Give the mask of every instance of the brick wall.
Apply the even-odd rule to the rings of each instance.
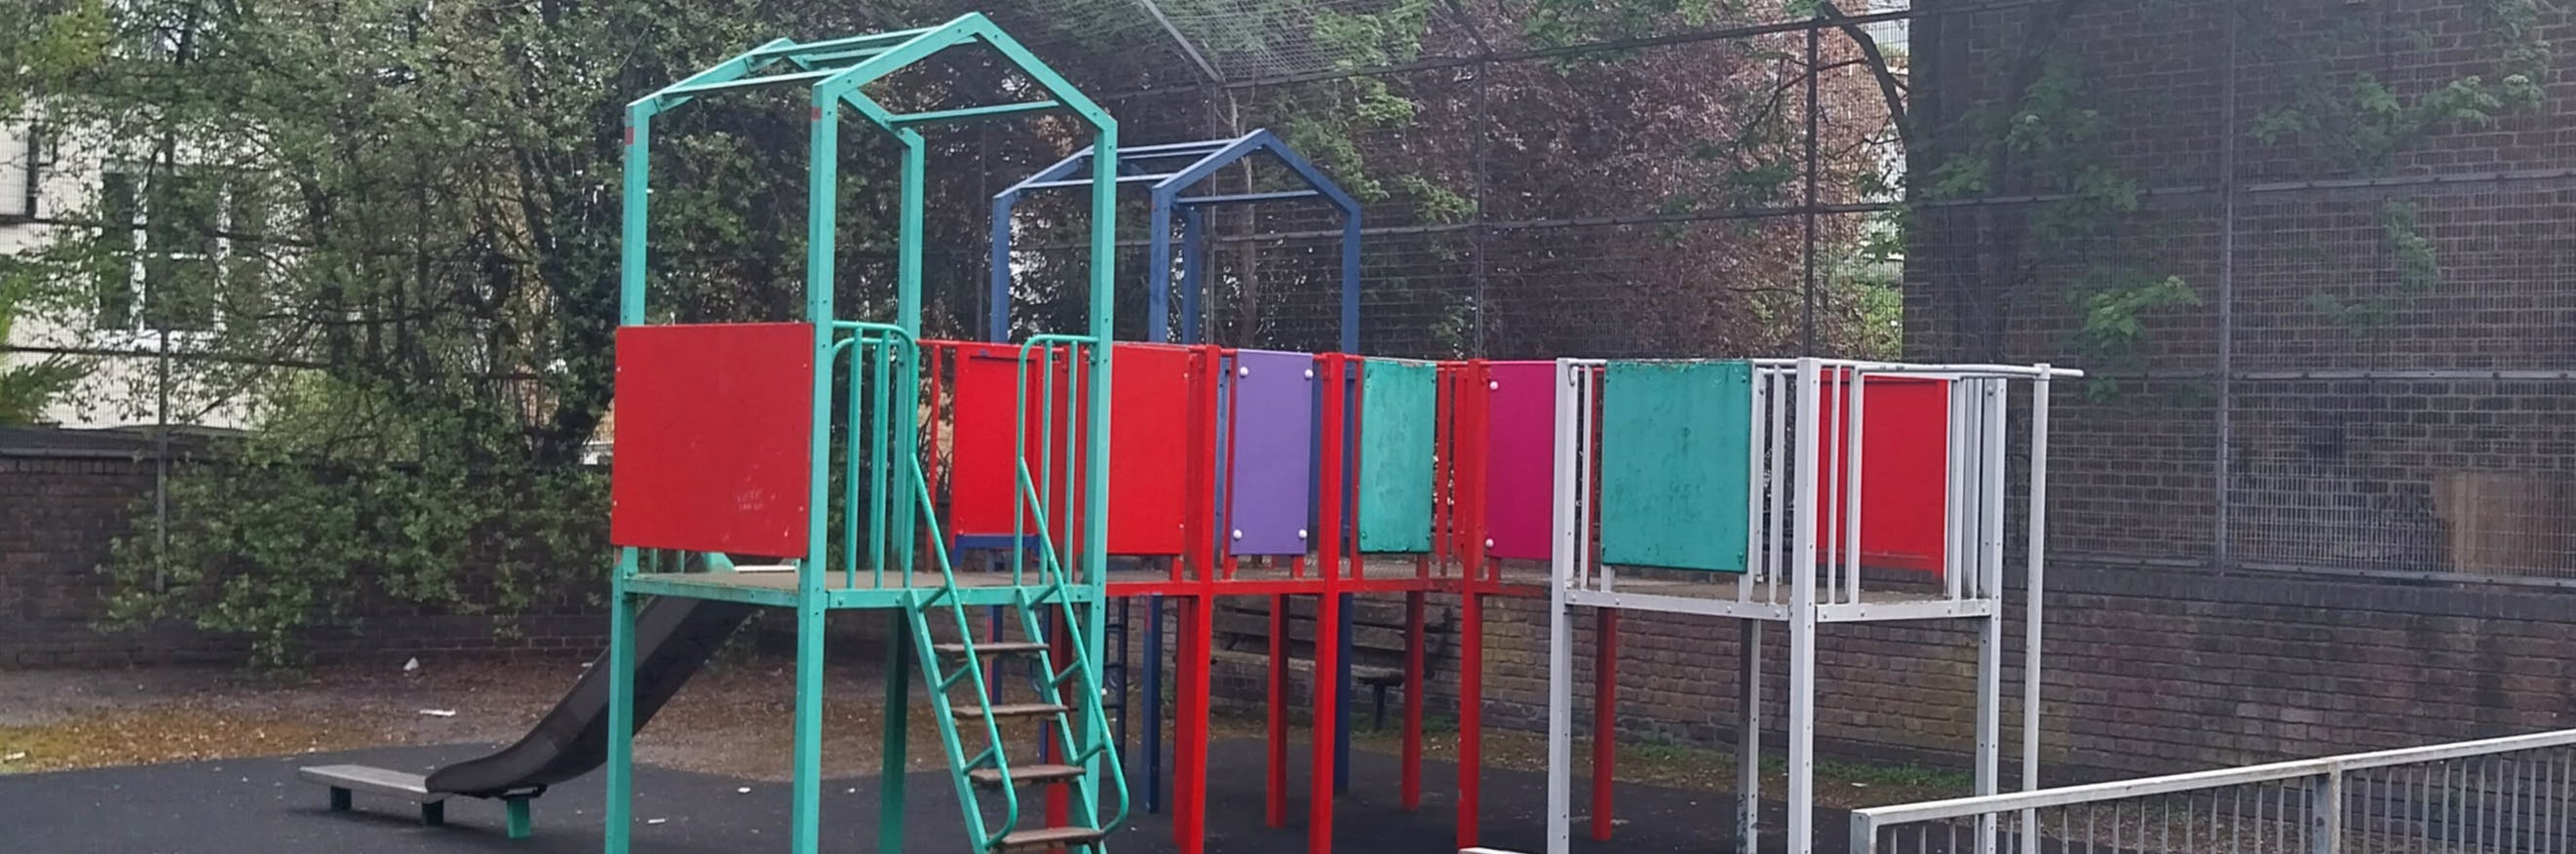
[[[138,504],[152,493],[156,465],[137,453],[102,453],[95,447],[72,453],[0,452],[0,667],[85,667],[185,662],[228,663],[243,659],[247,646],[236,639],[210,635],[177,623],[126,630],[101,630],[107,579],[95,570],[108,558],[111,540],[131,533]],[[587,654],[604,646],[605,622],[593,609],[584,590],[525,616],[508,620],[395,604],[366,609],[359,624],[316,631],[310,646],[322,660],[399,660],[418,655],[512,652]]]
[[[2480,588],[2357,586],[2344,581],[2154,572],[2128,568],[2065,566],[2052,573],[2043,620],[2043,759],[2052,782],[2162,773],[2576,726],[2568,712],[2576,695],[2576,615],[2549,596]],[[1975,668],[1972,622],[1826,626],[1818,653],[1818,738],[1826,755],[1865,761],[1912,761],[1965,770],[1973,743]],[[1621,616],[1619,729],[1624,739],[1649,738],[1724,748],[1733,744],[1739,698],[1738,623],[1627,611]],[[1489,599],[1483,695],[1490,727],[1543,731],[1547,677],[1544,608],[1535,600]],[[1774,751],[1785,716],[1785,631],[1770,623],[1764,637],[1766,719]],[[2018,610],[2006,621],[2005,744],[2018,750],[2022,620]],[[1258,663],[1220,660],[1217,690],[1236,708],[1254,708],[1265,692]],[[1576,611],[1577,729],[1590,727],[1594,612]],[[1454,661],[1433,668],[1432,709],[1454,715],[1457,685]],[[1292,667],[1291,703],[1307,703],[1308,668]],[[1365,721],[1367,696],[1363,691],[1354,715]],[[1455,608],[1455,598],[1440,596],[1434,607]]]

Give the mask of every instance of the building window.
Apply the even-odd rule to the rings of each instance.
[[[111,170],[102,177],[100,202],[102,265],[98,278],[97,323],[100,330],[143,332],[210,332],[219,322],[218,302],[226,284],[260,275],[256,248],[237,236],[260,225],[261,211],[248,181],[230,180],[219,173],[163,170],[150,173]]]
[[[37,200],[42,140],[39,129],[32,120],[13,123],[0,123],[0,223],[33,219],[37,214]]]

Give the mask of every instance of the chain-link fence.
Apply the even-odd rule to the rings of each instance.
[[[2565,7],[2526,0],[2353,4],[2332,0],[2095,4],[2074,0],[1918,0],[1910,5],[1597,3],[1346,0],[1099,0],[1079,6],[1082,25],[1054,31],[1049,56],[1133,86],[1110,99],[1136,142],[1221,136],[1267,126],[1302,148],[1368,201],[1362,343],[1373,354],[1490,357],[1827,354],[2056,362],[2090,369],[2059,421],[2054,540],[2070,557],[2143,567],[2310,571],[2434,582],[2576,583],[2576,494],[2571,494],[2576,293],[2576,64],[2551,45],[2576,34]],[[1227,344],[1325,347],[1334,322],[1328,213],[1280,207],[1219,219],[1211,329]],[[1085,53],[1104,40],[1131,45],[1118,65]]]
[[[984,9],[1109,107],[1131,145],[1275,131],[1364,202],[1361,349],[1414,357],[1850,356],[2047,361],[2084,367],[2093,378],[2065,390],[2057,423],[2052,541],[2069,557],[2149,567],[2316,571],[2433,582],[2576,583],[2576,490],[2570,489],[2576,342],[2576,68],[2570,10],[2553,0],[2165,0],[2120,4],[2067,0],[1729,0],[1038,0]],[[1205,326],[1221,344],[1322,349],[1337,339],[1337,222],[1325,205],[1281,201],[1214,212]],[[988,309],[984,200],[1079,144],[1039,123],[942,132],[932,152],[931,335],[979,336]],[[1026,200],[1012,257],[1014,317],[1035,326],[1073,326],[1083,257],[1068,237],[1079,199]],[[842,281],[884,289],[882,245],[850,240]],[[1258,165],[1213,180],[1226,193],[1274,189]],[[1142,331],[1141,287],[1120,293],[1123,333]],[[1120,269],[1143,269],[1145,235],[1128,225]]]

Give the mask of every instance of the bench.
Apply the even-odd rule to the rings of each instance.
[[[1359,596],[1341,613],[1352,635],[1350,670],[1354,682],[1372,689],[1372,730],[1383,730],[1388,689],[1404,684],[1406,611],[1402,600]],[[1215,629],[1221,651],[1266,654],[1270,628],[1269,599],[1254,597],[1222,597],[1217,612]],[[1423,628],[1425,681],[1432,679],[1442,661],[1453,655],[1458,632],[1455,609],[1427,606]],[[1312,660],[1316,596],[1289,596],[1287,655]]]
[[[329,787],[330,810],[337,812],[352,810],[354,793],[362,792],[394,798],[416,804],[423,826],[437,827],[445,824],[445,803],[449,793],[428,791],[423,775],[359,765],[305,766],[298,771],[299,779]],[[542,791],[504,797],[509,839],[524,839],[532,834],[529,800]]]

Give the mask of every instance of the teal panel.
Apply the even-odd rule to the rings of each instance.
[[[1747,569],[1746,553],[1752,369],[1748,362],[1613,362],[1607,366],[1602,393],[1600,485],[1601,492],[1600,535],[1602,560],[1611,564],[1738,572]]]
[[[1427,552],[1431,550],[1436,370],[1432,364],[1370,360],[1364,363],[1362,386],[1358,522],[1359,547],[1366,552]]]

